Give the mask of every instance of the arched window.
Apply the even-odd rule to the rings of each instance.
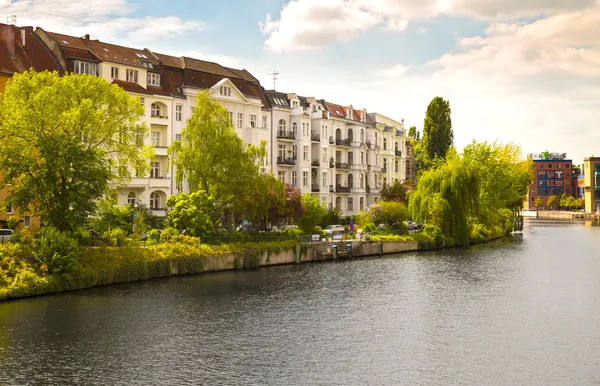
[[[130,192],[128,195],[127,201],[129,205],[131,205],[133,207],[135,206],[136,198],[136,194],[134,192]]]
[[[347,200],[347,210],[349,211],[353,211],[353,198],[349,197]]]
[[[364,131],[365,130],[361,129],[360,136],[360,141],[363,142],[364,142]]]
[[[295,134],[297,134],[297,124],[295,121],[292,126],[292,132]]]
[[[353,140],[353,131],[354,130],[350,129],[348,131],[348,139],[351,143]]]
[[[153,103],[151,106],[151,116],[154,117],[160,117],[161,115],[161,110],[160,106],[156,103]]]
[[[280,121],[279,119],[278,125],[278,129],[281,131],[285,131],[286,129],[286,121],[282,119]]]
[[[150,209],[154,209],[155,210],[160,208],[160,197],[158,193],[157,192],[153,192],[150,196]]]
[[[341,130],[338,128],[336,131],[336,140],[340,140],[342,139],[341,137],[342,133],[341,135]]]
[[[349,188],[353,188],[353,176],[354,175],[350,174],[348,176],[348,186]]]
[[[361,173],[360,176],[360,188],[364,188],[364,174]]]
[[[342,210],[341,205],[342,207],[342,199],[341,197],[337,197],[336,200],[336,209]]]
[[[364,197],[360,197],[359,203],[360,207],[361,212],[363,209],[364,211]]]

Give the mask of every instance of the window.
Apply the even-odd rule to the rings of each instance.
[[[309,184],[309,172],[305,171],[303,173],[303,184],[304,186],[308,186]]]
[[[232,125],[234,121],[233,120],[233,112],[228,112],[229,120]]]
[[[292,171],[291,173],[292,177],[291,176],[292,180],[292,183],[290,183],[294,186],[297,186],[297,175],[296,171]]]
[[[359,208],[362,212],[364,209],[364,197],[360,197],[359,204],[360,205]]]
[[[151,167],[150,178],[160,178],[160,162],[152,162]]]
[[[322,186],[326,186],[328,185],[327,180],[327,172],[323,172],[322,175]]]
[[[237,116],[237,126],[238,128],[242,128],[243,126],[243,113],[238,113]]]
[[[353,188],[353,176],[354,175],[350,174],[348,176],[348,182],[347,186],[350,188]]]
[[[231,87],[227,86],[221,86],[220,89],[220,95],[225,96],[231,96]]]
[[[570,166],[571,165],[567,164],[566,163],[565,168],[570,168]]]
[[[148,84],[150,86],[160,86],[160,74],[153,73],[149,72],[147,76]]]
[[[286,129],[286,121],[282,119],[280,121],[279,119],[278,126],[278,130],[281,131],[285,131]]]
[[[160,132],[156,131],[152,131],[151,134],[151,139],[152,145],[156,146],[156,147],[160,146]]]
[[[285,171],[278,171],[278,177],[280,182],[285,183]]]
[[[83,74],[96,75],[97,73],[96,69],[97,67],[95,63],[86,62],[82,61],[74,61],[74,73],[77,74]]]
[[[398,160],[395,160],[395,173],[398,173],[399,169],[399,164]]]
[[[6,214],[11,215],[9,214],[13,214],[13,209],[11,205],[7,205],[6,208]]]
[[[111,79],[118,79],[119,77],[119,68],[117,67],[111,67]]]
[[[131,192],[128,194],[127,203],[133,207],[135,206],[136,198],[136,196],[134,192]]]
[[[177,141],[181,141],[182,139],[182,135],[180,134],[176,134],[176,139]]]
[[[554,166],[552,164],[548,164],[548,168],[552,168]]]
[[[176,121],[182,121],[183,105],[178,104],[177,106],[176,104]]]
[[[283,159],[285,158],[286,148],[286,146],[284,145],[278,145],[278,158]]]
[[[364,142],[364,131],[362,128],[360,134],[360,139],[361,143]]]
[[[384,158],[383,161],[383,170],[386,171],[387,169],[387,158]]]
[[[297,158],[297,147],[295,144],[292,148],[292,155],[294,160],[298,159]]]
[[[364,188],[364,176],[361,172],[360,177],[360,188]]]
[[[29,228],[31,225],[31,216],[27,215],[25,216],[24,217],[24,226],[25,228]]]
[[[159,209],[160,205],[160,201],[159,194],[155,192],[152,192],[150,196],[150,209],[155,210]]]
[[[295,121],[292,126],[292,132],[295,134],[297,134],[297,124]]]
[[[557,164],[557,168],[560,168],[558,169],[562,168],[562,164]]]
[[[353,159],[353,154],[354,154],[351,150],[348,154],[348,163],[349,165],[353,165],[354,164]]]
[[[160,117],[161,115],[161,110],[159,105],[155,103],[151,104],[151,117]]]
[[[322,151],[322,160],[323,162],[327,162],[327,148],[323,148]]]
[[[250,115],[250,125],[252,128],[256,128],[257,118],[257,116],[255,115]]]
[[[268,117],[266,116],[262,116],[262,127],[263,129],[267,129],[268,119]]]
[[[309,160],[309,147],[307,146],[303,146],[303,159],[306,160],[304,161]]]
[[[127,70],[126,71],[126,81],[131,82],[137,83],[138,79],[138,72],[137,70],[133,70],[129,69]]]
[[[383,138],[383,150],[387,150],[387,139],[385,138]]]
[[[353,198],[349,197],[347,200],[347,210],[349,211],[353,211]]]

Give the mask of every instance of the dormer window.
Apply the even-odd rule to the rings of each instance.
[[[137,83],[138,79],[138,72],[137,70],[133,70],[129,69],[127,70],[126,71],[126,81],[130,82]]]
[[[148,85],[151,86],[160,86],[160,74],[152,73],[149,72],[148,75]]]
[[[225,96],[231,96],[231,87],[227,86],[221,86],[220,89],[220,95]]]
[[[76,60],[75,62],[74,60],[74,71],[72,71],[76,74],[82,74],[97,75],[97,67],[95,63],[86,62],[84,61],[80,61]]]
[[[366,122],[366,114],[363,112],[361,112],[361,120],[362,122]]]

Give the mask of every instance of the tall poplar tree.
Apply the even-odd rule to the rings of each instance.
[[[424,121],[422,144],[424,155],[428,161],[432,161],[437,158],[444,159],[450,148],[453,144],[454,137],[452,127],[450,102],[438,96],[431,101],[427,109]]]

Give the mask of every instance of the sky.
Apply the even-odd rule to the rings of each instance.
[[[184,55],[248,70],[268,89],[273,89],[272,71],[278,72],[277,90],[326,100],[385,115],[421,130],[427,105],[437,95],[450,101],[456,147],[460,149],[474,140],[521,144],[524,153],[565,152],[574,163],[581,163],[584,157],[600,154],[600,41],[600,0],[218,0],[109,0],[95,1],[65,0],[0,0],[0,23],[14,13],[18,25],[38,26],[50,31],[82,36],[87,33],[94,39],[175,55]]]

